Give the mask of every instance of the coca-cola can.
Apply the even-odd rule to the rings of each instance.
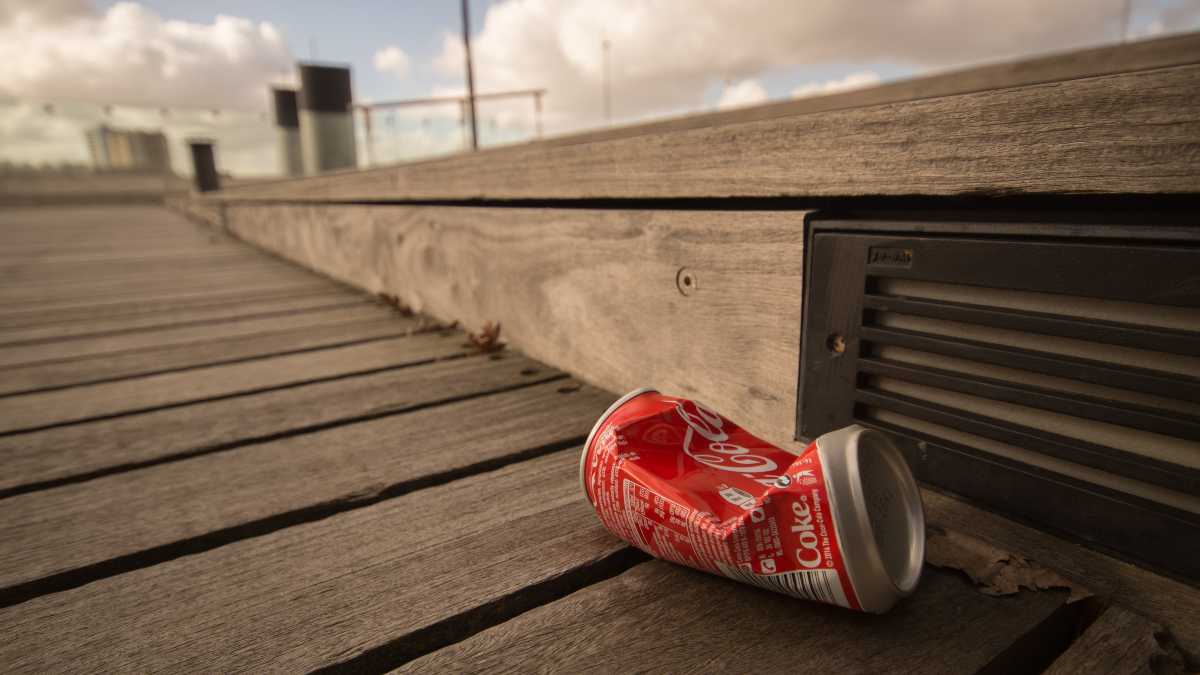
[[[617,400],[594,425],[580,458],[580,476],[584,491],[604,526],[621,539],[656,557],[792,596],[872,613],[883,613],[916,589],[923,565],[925,541],[924,517],[919,489],[901,454],[885,433],[855,425],[822,435],[798,455],[761,440],[697,401],[663,395],[652,389],[638,389]]]

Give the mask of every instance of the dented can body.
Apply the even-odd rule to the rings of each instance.
[[[885,612],[916,588],[924,556],[924,519],[919,490],[900,452],[883,433],[856,425],[823,435],[797,455],[759,439],[700,403],[642,388],[616,401],[594,426],[581,455],[580,473],[584,491],[607,530],[653,556],[793,596],[873,613]]]

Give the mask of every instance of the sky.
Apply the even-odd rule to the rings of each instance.
[[[978,64],[1097,45],[1200,29],[1200,0],[579,0],[470,0],[477,92],[545,87],[543,122],[548,135],[663,117],[826,93]],[[190,133],[217,137],[219,161],[239,174],[274,172],[273,138],[266,115],[268,86],[295,82],[295,61],[317,60],[351,65],[355,100],[366,102],[460,94],[464,89],[460,7],[458,0],[344,0],[340,2],[293,0],[0,0],[0,137],[0,157],[28,161],[57,154],[74,161],[86,161],[78,127],[105,121],[114,125],[164,129],[175,144]],[[445,105],[372,115],[372,158],[378,163],[460,150],[462,141],[457,105]],[[530,138],[534,131],[531,99],[515,99],[481,105],[479,119],[484,145]],[[611,94],[611,118],[604,112],[605,70]]]

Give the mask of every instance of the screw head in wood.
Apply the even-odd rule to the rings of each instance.
[[[688,296],[698,289],[698,281],[695,273],[685,267],[681,267],[677,272],[676,279],[677,290],[684,296]]]

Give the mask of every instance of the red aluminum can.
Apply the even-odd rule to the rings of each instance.
[[[855,425],[818,437],[799,456],[761,440],[696,401],[666,396],[652,389],[639,389],[619,399],[596,423],[582,452],[580,474],[584,491],[605,527],[620,538],[653,556],[792,596],[874,613],[883,613],[916,588],[924,559],[925,529],[919,490],[900,452],[884,433]]]

